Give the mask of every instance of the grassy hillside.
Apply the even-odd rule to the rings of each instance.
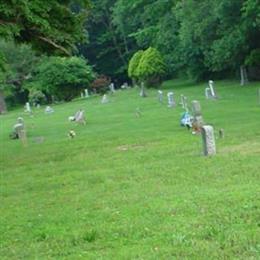
[[[35,109],[34,118],[24,114],[22,108],[0,117],[1,213],[0,238],[1,244],[0,255],[1,259],[186,259],[258,259],[260,252],[260,226],[259,222],[260,210],[260,107],[257,103],[257,91],[259,83],[251,84],[247,87],[240,87],[237,82],[223,81],[215,83],[217,92],[220,97],[217,101],[205,100],[204,95],[205,84],[194,85],[188,82],[178,81],[170,81],[163,84],[164,96],[168,90],[173,90],[178,98],[180,94],[186,95],[190,101],[194,99],[201,101],[203,115],[206,122],[213,125],[216,131],[222,127],[225,131],[225,139],[217,139],[217,156],[210,158],[203,157],[201,137],[190,133],[187,129],[180,127],[179,122],[182,111],[180,106],[174,109],[167,108],[166,96],[163,105],[157,102],[157,90],[148,90],[148,98],[139,98],[137,89],[119,91],[110,97],[110,104],[100,104],[101,97],[96,97],[53,106],[55,113],[51,115],[44,115],[44,108]],[[8,135],[18,116],[24,116],[28,134],[28,145],[24,148],[20,141],[8,139]],[[87,126],[76,125],[67,120],[68,116],[73,115],[80,107],[86,111]],[[71,128],[78,134],[72,141],[66,135]],[[139,118],[135,116],[136,107],[141,109],[143,115]],[[44,141],[39,143],[39,137],[43,137]]]

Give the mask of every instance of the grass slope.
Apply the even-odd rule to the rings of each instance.
[[[0,236],[1,244],[0,255],[1,259],[183,259],[255,259],[259,258],[260,245],[259,228],[260,204],[259,200],[260,150],[260,107],[257,103],[256,92],[260,85],[256,83],[242,89],[236,82],[224,81],[216,82],[216,89],[220,97],[219,101],[205,100],[204,95],[205,84],[193,85],[188,82],[178,81],[164,82],[165,95],[167,90],[174,90],[177,96],[184,94],[191,100],[195,99],[200,100],[205,121],[213,125],[216,130],[224,127],[226,138],[216,140],[218,153],[214,158],[206,158],[201,155],[202,150],[201,137],[192,135],[178,124],[182,110],[179,105],[176,109],[167,108],[166,99],[163,105],[158,103],[156,90],[148,90],[149,97],[143,99],[138,96],[138,90],[134,89],[118,92],[110,97],[110,103],[101,105],[99,96],[54,106],[55,114],[45,115],[42,109],[36,110],[33,118],[23,114],[22,110],[16,110],[0,118],[1,170],[1,217]],[[18,140],[9,140],[8,135],[18,115],[24,116],[28,134],[28,146],[24,148]],[[86,126],[78,126],[67,121],[68,116],[73,114],[80,108],[85,109],[88,122]],[[75,140],[69,140],[66,133],[73,128],[77,134]],[[142,112],[142,117],[136,119],[135,111],[138,106]],[[44,143],[37,143],[35,137],[44,136]]]

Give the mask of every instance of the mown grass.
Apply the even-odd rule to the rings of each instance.
[[[216,101],[204,99],[205,84],[196,85],[181,81],[168,81],[163,84],[164,93],[172,88],[178,98],[180,94],[186,95],[190,101],[194,99],[200,100],[205,121],[213,125],[216,131],[222,127],[225,131],[225,139],[216,139],[218,152],[215,157],[207,158],[202,156],[201,136],[194,135],[178,125],[182,110],[180,106],[174,109],[167,108],[166,97],[162,106],[157,100],[156,90],[149,90],[147,99],[140,98],[136,89],[120,91],[110,97],[110,103],[102,105],[99,96],[54,106],[55,114],[45,116],[43,109],[35,110],[34,117],[25,116],[21,108],[0,117],[1,171],[1,215],[0,236],[1,244],[0,255],[1,259],[195,259],[259,259],[260,243],[260,204],[259,200],[260,150],[260,107],[257,103],[257,90],[260,84],[252,83],[247,87],[240,87],[237,82],[225,81],[216,82],[216,88],[220,99]],[[20,115],[24,116],[28,134],[28,145],[24,148],[19,141],[9,140],[8,135],[16,119]],[[86,110],[87,126],[79,126],[67,121],[68,116],[74,114],[80,107]],[[67,134],[70,129],[74,129],[77,135],[75,139],[69,141]],[[136,108],[140,108],[142,115],[139,119],[135,115]],[[38,137],[44,137],[44,141],[39,144]]]

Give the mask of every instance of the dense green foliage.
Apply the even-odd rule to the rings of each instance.
[[[160,83],[160,79],[166,72],[166,64],[165,64],[161,55],[155,48],[149,47],[147,50],[143,51],[141,50],[135,53],[131,59],[130,58],[128,69],[128,73],[129,77],[133,79],[135,82],[135,80],[139,81],[143,81],[149,86]]]
[[[0,80],[0,88],[4,90],[5,96],[8,103],[13,104],[18,103],[22,103],[26,102],[28,93],[23,85],[25,81],[31,78],[33,69],[36,67],[39,60],[39,57],[36,56],[34,51],[28,45],[24,44],[17,45],[11,41],[9,42],[4,41],[0,41],[0,51],[1,51],[5,61],[4,62],[5,70],[2,74],[2,78]]]
[[[32,44],[37,49],[48,53],[53,52],[69,55],[73,49],[75,44],[81,42],[85,39],[83,28],[83,25],[86,18],[86,8],[88,8],[89,2],[88,0],[67,0],[61,1],[57,0],[39,1],[21,0],[23,1],[1,1],[0,6],[0,36],[9,39],[14,39],[18,42],[27,42]],[[81,8],[81,11],[77,13],[72,10],[73,4],[80,4]]]
[[[205,121],[214,125],[216,133],[218,129],[224,128],[226,137],[222,139],[216,139],[217,155],[208,159],[201,155],[202,149],[201,135],[193,135],[179,124],[180,116],[183,111],[180,106],[174,109],[167,108],[167,100],[162,104],[156,101],[157,91],[149,88],[147,99],[140,98],[136,89],[120,91],[108,97],[111,102],[105,105],[100,104],[100,97],[93,97],[64,104],[53,105],[55,112],[50,115],[44,114],[44,107],[34,110],[34,117],[25,115],[22,108],[11,112],[1,118],[0,144],[2,148],[0,159],[1,198],[0,255],[1,260],[18,259],[196,259],[259,259],[259,173],[260,136],[259,131],[259,106],[256,102],[256,92],[260,85],[251,83],[250,88],[241,88],[237,82],[223,81],[215,81],[216,89],[221,98],[217,101],[205,100],[204,95],[205,83],[195,84],[185,81],[174,82],[170,81],[163,84],[162,91],[173,90],[178,98],[183,93],[190,100],[200,100]],[[24,116],[28,137],[28,146],[24,148],[19,140],[9,140],[8,136],[16,119],[20,115]],[[86,126],[76,125],[66,119],[80,108],[85,109],[87,120]],[[71,128],[77,133],[75,139],[71,140],[66,135]],[[134,117],[137,106],[142,112],[141,118]]]
[[[228,75],[235,75],[241,65],[248,65],[246,61],[253,51],[259,49],[260,27],[260,6],[258,0],[237,0],[233,1],[227,0],[198,0],[170,0],[166,1],[158,0],[93,0],[94,8],[87,28],[90,36],[90,41],[86,48],[85,54],[96,66],[97,70],[103,71],[113,77],[126,73],[126,64],[134,53],[140,49],[145,49],[151,46],[159,50],[162,54],[168,68],[167,72],[171,77],[180,74],[188,75],[195,79],[208,79],[212,77],[224,77]]]
[[[94,79],[94,75],[91,66],[87,65],[86,61],[84,59],[76,57],[52,57],[43,59],[41,63],[37,67],[32,79],[27,85],[27,89],[36,89],[40,90],[49,96],[53,96],[59,100],[64,100],[69,101],[73,98],[77,96],[85,88],[89,88],[90,82]]]
[[[128,76],[134,80],[138,80],[139,78],[138,67],[143,54],[143,50],[140,50],[136,52],[132,57],[129,62],[128,69]]]

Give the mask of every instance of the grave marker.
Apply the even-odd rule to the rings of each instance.
[[[167,93],[168,101],[168,107],[174,107],[175,105],[174,97],[174,93],[173,92],[169,92]]]
[[[163,101],[163,91],[159,90],[158,91],[158,99],[161,104]]]
[[[202,134],[203,150],[203,154],[206,156],[212,156],[216,154],[216,147],[215,143],[214,130],[212,126],[208,125],[204,125],[202,128]]]

